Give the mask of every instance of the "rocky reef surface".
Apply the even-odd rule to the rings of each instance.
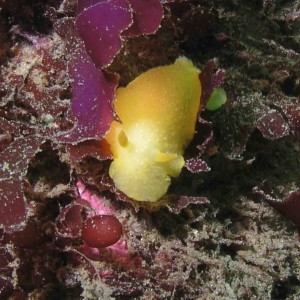
[[[0,0],[0,284],[0,299],[296,299],[300,298],[300,262],[299,257],[300,199],[300,1],[226,1],[188,0],[184,1],[94,0],[46,0]],[[138,203],[117,190],[108,174],[111,155],[103,138],[115,116],[112,105],[117,85],[124,86],[144,71],[154,67],[173,63],[180,56],[187,56],[201,70],[202,98],[201,113],[194,138],[185,155],[186,167],[172,183],[167,195],[155,204]],[[213,90],[221,85],[227,93],[227,103],[215,111],[205,110],[204,106]]]

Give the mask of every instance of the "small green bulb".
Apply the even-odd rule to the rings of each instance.
[[[219,109],[222,105],[226,103],[227,97],[225,90],[222,88],[216,88],[212,93],[207,103],[206,108],[206,109],[211,111],[214,110]]]

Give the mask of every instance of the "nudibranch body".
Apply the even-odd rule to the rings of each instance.
[[[147,71],[139,76],[124,88],[117,88],[116,97],[114,102],[115,110],[120,120],[112,123],[110,129],[105,138],[109,142],[113,156],[113,161],[110,167],[109,173],[117,188],[130,197],[139,201],[156,201],[165,195],[171,182],[171,177],[178,177],[184,164],[183,153],[194,135],[195,127],[200,104],[201,88],[199,77],[200,70],[195,67],[191,61],[184,57],[180,57],[171,65],[154,68]]]

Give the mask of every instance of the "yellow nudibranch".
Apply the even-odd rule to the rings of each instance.
[[[117,89],[114,104],[115,110],[121,122],[113,121],[110,129],[105,138],[110,145],[113,156],[113,161],[110,167],[109,173],[117,188],[131,198],[140,201],[156,201],[166,194],[171,181],[171,177],[178,177],[184,165],[183,153],[194,135],[196,122],[200,104],[201,88],[199,77],[200,70],[194,66],[192,62],[184,57],[180,57],[171,65],[158,67],[148,70],[129,83],[125,88],[121,87]]]

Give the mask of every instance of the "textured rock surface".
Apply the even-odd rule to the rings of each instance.
[[[165,14],[156,34],[127,37],[133,33],[128,31],[122,48],[107,70],[120,74],[119,83],[125,85],[142,72],[152,67],[171,63],[180,55],[188,56],[201,70],[212,58],[217,58],[221,68],[226,70],[225,89],[229,97],[226,105],[216,112],[203,112],[202,117],[206,122],[199,122],[198,133],[187,154],[194,169],[203,168],[206,172],[192,174],[186,170],[171,185],[169,202],[165,199],[167,207],[140,207],[115,190],[107,172],[109,166],[107,145],[94,139],[66,145],[62,138],[79,122],[71,109],[72,90],[69,63],[73,57],[69,50],[68,30],[76,15],[76,1],[68,0],[29,1],[25,0],[0,1],[0,140],[1,162],[0,197],[2,225],[0,231],[0,298],[9,299],[82,299],[213,299],[298,299],[300,295],[300,247],[295,212],[289,215],[288,210],[299,207],[300,169],[299,153],[300,119],[299,113],[300,79],[300,30],[299,5],[297,1],[163,1]],[[88,247],[81,238],[82,223],[88,218],[102,214],[114,215],[123,226],[123,235],[115,245],[100,249]],[[105,72],[106,79],[114,84],[117,77]],[[284,198],[289,205],[271,204]],[[156,12],[161,12],[156,1],[152,1]],[[215,134],[212,140],[211,126]],[[285,215],[280,214],[269,203]],[[89,5],[98,2],[90,0]]]

